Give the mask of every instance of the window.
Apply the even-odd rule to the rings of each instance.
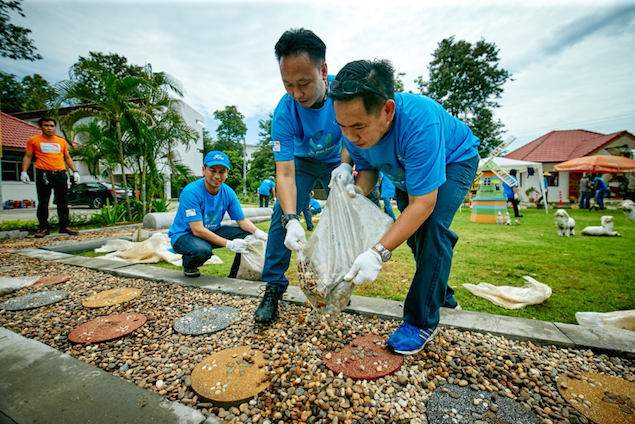
[[[500,192],[501,190],[501,184],[499,183],[495,183],[494,186],[495,186],[495,190],[496,192]]]
[[[491,186],[491,178],[489,177],[487,177],[483,179],[483,185],[486,186]]]
[[[549,187],[554,186],[554,187],[558,186],[558,180],[559,172],[551,171],[550,172],[551,176],[546,176],[548,184]]]
[[[21,166],[24,155],[23,152],[4,151],[1,161],[2,171],[2,181],[20,181]],[[35,180],[34,175],[33,161],[27,172],[32,182]]]

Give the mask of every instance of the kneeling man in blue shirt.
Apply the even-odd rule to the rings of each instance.
[[[258,238],[267,241],[267,234],[255,226],[250,220],[245,217],[237,197],[233,189],[225,184],[230,168],[228,156],[221,151],[211,151],[206,155],[202,171],[204,177],[187,185],[181,193],[177,213],[168,234],[173,248],[176,252],[183,255],[184,275],[190,277],[200,277],[199,269],[213,254],[213,248],[225,247],[230,250],[237,253],[228,278],[235,278],[241,261],[241,254],[246,252],[246,243],[243,239],[249,234],[253,234]],[[239,227],[221,226],[221,222],[226,211]]]
[[[362,60],[346,64],[330,85],[329,96],[333,100],[336,118],[344,137],[344,144],[359,171],[354,185],[346,186],[350,196],[367,193],[375,187],[380,171],[396,185],[396,201],[401,214],[379,242],[357,257],[345,279],[356,284],[375,281],[383,263],[390,259],[392,251],[407,240],[416,260],[416,271],[404,304],[404,322],[388,340],[388,345],[396,352],[403,354],[417,354],[434,336],[439,320],[439,309],[443,306],[453,308],[458,306],[448,282],[453,252],[458,236],[449,228],[456,211],[466,196],[475,177],[478,161],[478,139],[466,125],[448,113],[440,104],[425,96],[394,92],[394,69],[389,61],[381,60],[368,61]]]

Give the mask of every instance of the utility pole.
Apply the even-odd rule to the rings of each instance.
[[[247,159],[246,139],[243,135],[243,197],[247,196],[246,195],[246,179]]]

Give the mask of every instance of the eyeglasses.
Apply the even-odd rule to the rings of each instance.
[[[378,96],[386,100],[389,100],[388,97],[377,90],[360,81],[352,81],[352,80],[341,82],[338,80],[333,80],[329,85],[329,93],[338,90],[345,94],[350,95],[354,95],[366,91]]]

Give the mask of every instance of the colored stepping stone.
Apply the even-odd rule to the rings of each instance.
[[[582,373],[579,380],[570,374],[562,374],[557,381],[557,387],[562,397],[578,411],[597,424],[618,424],[635,423],[635,384],[622,379],[606,375],[590,373]]]
[[[456,385],[446,384],[435,389],[431,394],[427,404],[427,419],[429,424],[448,424],[453,422],[466,423],[507,423],[542,424],[542,420],[519,403],[500,394],[486,391],[474,390],[468,386],[463,387]]]
[[[59,302],[67,297],[67,292],[61,291],[46,291],[44,292],[34,293],[10,299],[0,304],[0,309],[12,311],[31,309]]]
[[[218,402],[239,402],[252,398],[269,386],[264,358],[261,351],[252,349],[248,346],[240,346],[221,351],[206,358],[195,367],[191,374],[191,385],[193,389],[199,396]]]
[[[174,330],[182,334],[195,335],[207,334],[221,330],[229,326],[234,321],[239,318],[239,313],[237,309],[223,306],[210,306],[196,309],[177,320],[174,325]]]
[[[141,314],[133,313],[126,313],[122,314],[115,314],[99,318],[81,325],[74,330],[68,335],[68,339],[72,342],[77,343],[95,343],[115,339],[123,336],[132,332],[143,325],[146,321],[146,316]]]
[[[42,277],[36,282],[30,286],[31,288],[36,287],[51,285],[62,283],[70,280],[72,276],[66,275],[57,275],[53,276],[46,276]]]
[[[131,288],[118,288],[105,291],[89,296],[81,302],[84,307],[93,308],[110,306],[126,302],[136,297],[141,293],[141,289]]]
[[[341,373],[346,376],[355,379],[374,380],[392,374],[402,367],[403,361],[403,356],[394,354],[385,348],[386,337],[373,335],[364,335],[356,338],[342,349],[338,352],[323,352],[323,358],[326,362],[326,366],[336,374]]]

